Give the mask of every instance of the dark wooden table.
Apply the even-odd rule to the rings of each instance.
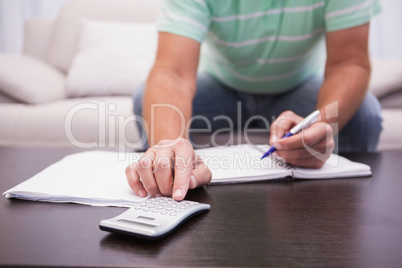
[[[270,182],[236,185],[212,186],[191,191],[187,199],[210,203],[212,207],[210,212],[192,219],[169,237],[156,243],[146,243],[129,238],[114,235],[98,230],[99,220],[121,214],[125,209],[120,208],[94,207],[72,204],[57,204],[0,199],[0,265],[8,267],[15,266],[76,266],[99,267],[160,266],[243,266],[284,267],[295,266],[318,267],[402,267],[402,152],[387,152],[376,154],[347,155],[350,159],[369,164],[373,170],[373,176],[369,178]],[[30,149],[0,148],[0,187],[1,193],[27,179],[65,155],[77,151],[69,149]]]

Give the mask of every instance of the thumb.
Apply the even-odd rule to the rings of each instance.
[[[200,156],[196,154],[196,160],[194,164],[194,169],[192,170],[192,174],[190,178],[190,180],[189,189],[193,189],[199,186],[209,184],[212,178],[212,173],[210,170],[202,160]]]

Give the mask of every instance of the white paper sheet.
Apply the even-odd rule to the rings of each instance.
[[[130,163],[130,155],[135,160],[138,155],[126,154],[122,155],[115,152],[92,151],[67,156],[39,173],[30,179],[5,192],[6,197],[13,197],[31,200],[55,202],[70,202],[96,206],[116,206],[127,207],[144,199],[135,195],[129,187],[126,179],[125,170],[126,166]]]
[[[199,150],[197,152],[212,172],[212,179],[211,184],[230,183],[253,181],[276,179],[284,178],[288,176],[292,176],[292,172],[286,164],[278,161],[275,158],[269,157],[260,160],[264,152],[270,148],[267,146],[260,146],[238,145],[239,146],[218,147]]]

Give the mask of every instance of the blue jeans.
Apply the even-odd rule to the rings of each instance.
[[[211,123],[210,128],[212,132],[222,129],[236,128],[243,128],[245,123],[250,128],[267,128],[267,122],[272,123],[275,118],[279,116],[282,112],[288,110],[292,111],[300,116],[305,117],[316,109],[315,108],[319,90],[323,82],[323,77],[317,75],[299,85],[290,91],[285,93],[273,95],[259,95],[241,92],[234,90],[218,81],[209,75],[204,73],[200,73],[197,79],[197,89],[195,97],[193,101],[193,117],[197,118],[191,124],[191,129],[205,129],[207,126],[207,121]],[[381,107],[375,96],[370,93],[368,93],[359,109],[352,118],[341,130],[335,140],[336,144],[336,149],[339,153],[356,152],[372,152],[376,151],[380,133],[382,129],[382,119],[380,113]],[[135,91],[134,98],[134,113],[137,117],[142,115],[142,102],[145,85],[144,84]],[[140,124],[138,124],[141,137],[144,137],[145,133]]]

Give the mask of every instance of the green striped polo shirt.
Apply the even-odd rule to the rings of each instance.
[[[357,26],[369,22],[372,17],[381,11],[379,0],[164,0],[161,13],[158,22],[158,31],[171,33],[187,37],[203,43],[200,68],[228,86],[239,91],[268,94],[282,93],[301,83],[322,68],[324,61],[324,39],[326,32],[334,31]]]

